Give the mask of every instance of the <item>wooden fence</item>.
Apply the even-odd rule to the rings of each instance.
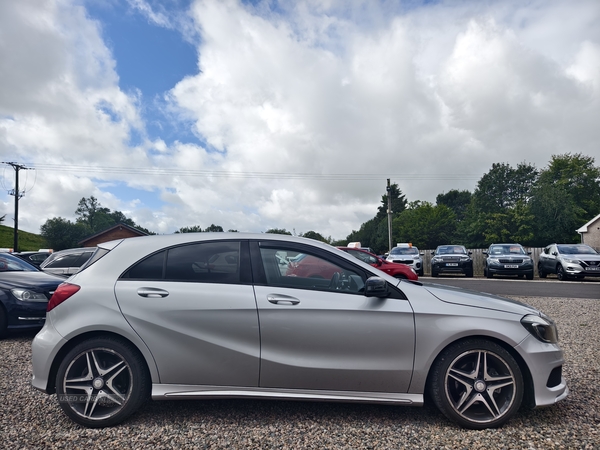
[[[483,253],[484,249],[468,249],[468,251],[472,252],[474,276],[484,276],[484,268],[486,256]],[[424,250],[424,255],[422,256],[424,267],[424,275],[429,276],[431,275],[431,266],[432,250]],[[543,250],[543,248],[532,248],[524,247],[526,251],[531,251],[531,256],[534,263],[534,275],[538,277],[537,264],[540,254]]]

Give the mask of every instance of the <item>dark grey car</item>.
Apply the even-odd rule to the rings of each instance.
[[[66,277],[68,277],[77,272],[87,261],[91,257],[95,250],[95,248],[86,247],[84,248],[78,248],[62,250],[53,253],[40,264],[40,269],[45,272]]]
[[[447,417],[463,426],[475,429],[500,426],[517,412],[522,403],[536,407],[552,405],[566,397],[569,391],[562,375],[563,353],[558,345],[555,323],[534,308],[512,300],[441,286],[398,280],[332,246],[310,239],[271,234],[215,233],[187,233],[133,238],[100,244],[97,252],[82,270],[60,285],[48,304],[47,321],[32,343],[33,387],[56,395],[65,413],[78,423],[91,427],[112,426],[126,419],[148,399],[254,398],[360,402],[421,406],[428,397]],[[310,258],[313,270],[303,275],[296,266]]]
[[[468,251],[463,245],[442,245],[437,247],[435,251],[432,252],[433,255],[431,261],[431,273],[433,277],[437,277],[441,273],[463,273],[467,277],[473,277],[473,261],[471,257],[472,252]]]
[[[556,274],[559,280],[564,281],[571,278],[582,279],[586,276],[600,277],[600,255],[590,246],[583,244],[552,244],[545,247],[540,255],[538,263],[538,271],[540,278],[545,278],[549,274]]]
[[[482,252],[487,255],[484,268],[484,274],[487,278],[491,278],[495,275],[516,275],[520,277],[525,277],[529,280],[533,279],[534,273],[534,266],[532,258],[530,257],[531,251],[526,251],[519,243],[505,243],[503,244],[494,244],[490,245],[489,250]]]

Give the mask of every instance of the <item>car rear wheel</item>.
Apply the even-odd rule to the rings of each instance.
[[[545,278],[547,277],[547,273],[543,270],[543,268],[541,264],[538,264],[538,273],[540,278]]]
[[[60,364],[57,375],[56,391],[59,402],[64,412],[74,421],[85,426],[95,428],[110,426],[120,423],[132,414],[150,397],[150,379],[144,359],[133,345],[114,337],[98,337],[81,342],[68,352]]]
[[[438,358],[432,369],[429,386],[431,397],[439,410],[451,420],[466,428],[481,429],[501,426],[515,414],[522,402],[524,387],[521,369],[511,354],[498,344],[484,339],[468,339],[449,346]]]
[[[438,277],[439,273],[439,272],[433,269],[432,270],[432,277]]]

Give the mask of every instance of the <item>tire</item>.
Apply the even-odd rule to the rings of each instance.
[[[532,271],[526,274],[525,276],[527,280],[533,280],[534,276],[534,274],[533,269]]]
[[[59,366],[56,381],[56,390],[61,408],[72,420],[81,425],[92,428],[113,426],[123,421],[136,411],[150,396],[151,381],[145,361],[135,346],[115,337],[109,336],[88,339],[78,344],[66,354]]]
[[[0,303],[0,339],[4,338],[6,336],[7,332],[8,324],[8,320],[6,311],[2,305]]]
[[[457,342],[443,351],[436,360],[432,368],[429,381],[429,390],[432,400],[440,411],[451,420],[466,428],[475,429],[493,428],[501,426],[515,414],[521,405],[523,399],[524,385],[521,369],[510,353],[494,342],[483,339],[473,338]]]
[[[421,270],[417,271],[418,276],[422,276],[421,277],[425,274],[424,273],[423,269],[419,269]]]
[[[484,271],[485,271],[485,274],[487,278],[492,278],[493,276],[493,274],[489,271],[490,270],[486,268]]]
[[[538,264],[538,273],[540,278],[545,278],[547,277],[547,273],[544,271],[542,266],[540,265],[542,264]]]
[[[556,272],[558,280],[563,281],[567,281],[568,279],[568,277],[563,268],[562,265],[559,264],[557,267]]]
[[[469,269],[465,271],[465,276],[468,278],[472,278],[473,276],[473,269]]]
[[[432,269],[432,277],[438,277],[439,273],[439,272]]]

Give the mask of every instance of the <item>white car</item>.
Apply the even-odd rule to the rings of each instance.
[[[420,276],[423,276],[423,262],[422,257],[425,253],[419,252],[418,248],[409,243],[401,243],[392,249],[387,257],[387,261],[405,264],[411,266],[416,273]]]

